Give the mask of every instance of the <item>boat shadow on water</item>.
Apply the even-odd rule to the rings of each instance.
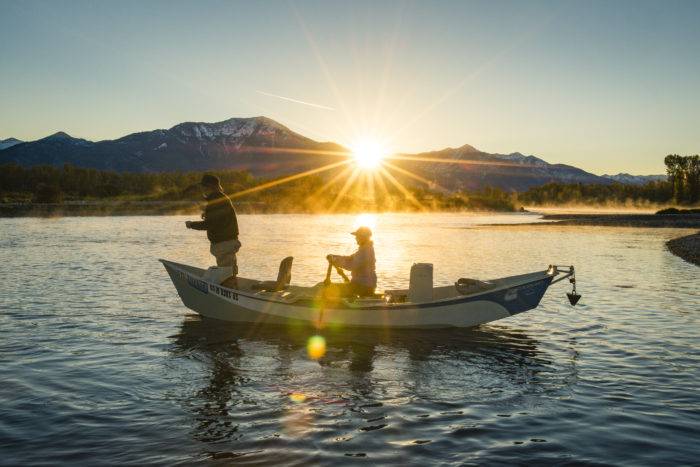
[[[373,410],[387,410],[387,393],[393,394],[393,401],[401,399],[403,404],[428,404],[431,410],[456,411],[464,407],[498,401],[505,402],[554,389],[560,391],[575,371],[575,363],[567,364],[566,375],[554,378],[554,374],[561,373],[560,365],[549,360],[548,352],[541,351],[539,342],[521,331],[499,326],[486,326],[472,329],[414,330],[390,331],[359,329],[311,330],[307,327],[241,325],[189,315],[183,322],[179,333],[174,336],[170,351],[172,365],[192,369],[193,361],[197,372],[188,385],[197,387],[176,397],[193,417],[193,437],[210,448],[235,440],[245,449],[267,449],[266,440],[278,442],[280,420],[289,419],[289,410],[300,410],[299,401],[315,406],[314,413],[333,409],[341,413],[360,416]],[[314,363],[310,356],[309,341],[315,335],[324,337],[324,350]],[[258,441],[249,443],[251,431]]]
[[[372,371],[374,358],[379,348],[393,352],[405,352],[411,362],[424,362],[439,354],[439,358],[458,357],[462,362],[486,358],[495,364],[494,369],[508,371],[523,365],[532,368],[549,363],[538,350],[538,342],[522,331],[501,326],[482,326],[468,329],[452,328],[425,330],[400,329],[388,331],[372,328],[315,329],[304,326],[264,325],[233,323],[188,314],[183,322],[179,333],[173,336],[173,353],[177,355],[200,353],[224,357],[242,357],[244,352],[239,345],[242,341],[251,344],[257,343],[276,346],[281,360],[307,354],[310,337],[319,336],[323,338],[325,352],[318,358],[309,357],[322,365],[330,365],[339,360],[350,360],[349,370],[362,373]]]

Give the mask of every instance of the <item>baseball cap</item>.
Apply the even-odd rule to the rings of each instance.
[[[372,236],[372,232],[370,228],[365,226],[361,226],[355,231],[350,233],[353,234],[351,235],[362,237],[370,237]]]
[[[219,186],[220,184],[220,180],[217,176],[209,174],[204,174],[201,179],[200,184],[204,186]]]

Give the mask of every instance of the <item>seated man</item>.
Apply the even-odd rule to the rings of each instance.
[[[367,227],[360,227],[353,233],[359,246],[358,250],[350,256],[329,255],[328,258],[332,265],[351,271],[351,280],[348,286],[349,291],[349,295],[357,295],[361,297],[371,296],[374,294],[377,282],[377,278],[375,268],[375,254],[371,238],[372,234],[371,230]]]

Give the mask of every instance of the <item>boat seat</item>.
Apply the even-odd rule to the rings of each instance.
[[[404,303],[407,301],[408,293],[408,289],[388,289],[384,291],[384,296],[387,303]]]
[[[352,297],[349,299],[345,299],[346,303],[354,308],[358,308],[358,307],[382,305],[387,304],[384,300],[382,295],[374,294],[374,296],[360,297]]]
[[[351,295],[343,297],[346,302],[351,303],[360,303],[369,302],[384,301],[384,294],[379,294],[376,293],[368,295]]]
[[[290,256],[285,258],[281,261],[276,281],[261,281],[251,285],[251,289],[257,291],[266,291],[271,292],[284,290],[291,282],[291,274],[293,259],[294,258]]]
[[[455,283],[455,287],[459,293],[463,295],[467,295],[487,290],[495,287],[495,284],[487,281],[483,281],[475,279],[465,278],[461,278]]]

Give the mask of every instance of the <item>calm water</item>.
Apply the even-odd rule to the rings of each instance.
[[[627,465],[698,464],[700,457],[700,335],[700,270],[665,251],[664,241],[686,232],[678,230],[540,227],[474,227],[478,223],[530,221],[529,216],[384,215],[374,218],[380,287],[404,286],[412,262],[434,262],[436,282],[447,285],[460,276],[490,278],[542,269],[551,262],[576,264],[582,303],[574,309],[566,303],[564,283],[551,288],[537,310],[473,330],[389,333],[341,332],[326,335],[327,355],[319,361],[308,360],[304,344],[313,333],[304,329],[255,331],[217,322],[203,322],[183,307],[157,257],[205,266],[211,262],[203,233],[184,230],[184,217],[0,219],[0,463],[181,464],[203,463],[377,465],[582,463]],[[241,275],[272,280],[281,257],[295,255],[293,281],[310,285],[323,279],[326,253],[350,253],[355,216],[242,216]]]

